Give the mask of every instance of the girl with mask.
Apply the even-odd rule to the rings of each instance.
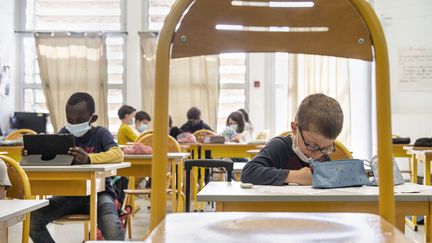
[[[312,94],[305,98],[301,103],[297,111],[295,121],[291,122],[292,133],[287,136],[279,136],[272,139],[265,146],[243,169],[241,175],[241,181],[244,183],[250,183],[260,185],[282,185],[293,183],[303,185],[312,185],[312,175],[309,165],[309,159],[321,161],[330,161],[329,154],[335,151],[335,147],[334,142],[342,130],[343,122],[343,112],[338,102],[334,99],[323,94]]]
[[[243,114],[239,111],[235,111],[230,114],[227,119],[226,125],[228,130],[232,130],[236,133],[231,137],[231,142],[235,142],[239,143],[240,142],[244,143],[249,141],[253,139],[252,138],[250,132],[245,129],[245,120]]]

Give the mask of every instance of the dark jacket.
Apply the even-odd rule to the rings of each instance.
[[[271,139],[261,151],[250,161],[244,167],[241,174],[241,181],[244,183],[251,183],[257,185],[282,185],[284,184],[290,170],[298,170],[304,167],[309,167],[309,163],[304,162],[300,160],[293,150],[291,136],[284,137],[280,136]],[[323,156],[320,160],[324,161],[328,161],[331,159],[327,156]]]
[[[183,132],[176,126],[175,126],[173,127],[169,130],[169,135],[173,137],[175,139],[177,139],[177,136]]]
[[[195,121],[189,120],[189,121],[185,123],[185,124],[181,126],[180,130],[184,132],[188,132],[193,133],[196,131],[203,129],[212,130],[208,125],[201,120],[197,122]]]

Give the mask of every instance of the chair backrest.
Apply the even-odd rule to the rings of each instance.
[[[290,134],[292,134],[292,131],[288,131],[284,132],[278,135],[279,136],[284,136],[285,137],[289,135]]]
[[[168,135],[168,152],[180,152],[182,151],[180,146],[178,142],[172,137]],[[153,140],[154,134],[152,133],[150,133],[146,135],[140,138],[140,139],[135,142],[140,143],[141,143],[148,146],[152,146],[153,144]]]
[[[24,134],[37,134],[36,132],[30,129],[19,129],[12,132],[7,136],[6,136],[5,140],[17,140],[21,139]]]
[[[352,58],[370,61],[375,61],[376,91],[377,134],[378,154],[383,163],[380,163],[380,180],[379,209],[380,215],[391,223],[395,222],[394,186],[392,174],[387,172],[392,170],[391,131],[390,86],[388,52],[383,29],[377,16],[367,1],[361,0],[313,0],[310,7],[272,7],[269,0],[256,0],[259,4],[264,3],[264,7],[252,6],[241,1],[221,0],[177,0],[166,17],[158,39],[155,61],[155,88],[154,101],[156,137],[154,151],[155,159],[166,160],[164,135],[167,131],[169,86],[169,76],[170,59],[174,58],[235,52],[280,52],[313,54]],[[154,229],[165,217],[165,186],[161,174],[164,166],[154,168],[152,179],[157,181],[151,189],[160,199],[151,210],[150,230]]]
[[[140,140],[141,138],[148,134],[152,134],[153,133],[153,129],[149,129],[143,132],[137,137],[136,141]]]
[[[6,194],[8,198],[25,199],[31,199],[31,192],[29,180],[26,173],[21,167],[18,162],[11,158],[0,154],[0,158],[4,161],[6,165],[9,178],[12,186],[8,189]]]
[[[227,172],[227,181],[231,181],[232,180],[233,162],[231,161],[221,160],[206,159],[202,160],[187,160],[184,162],[184,166],[186,173],[186,205],[185,203],[186,208],[185,211],[188,212],[190,211],[190,174],[192,167],[213,168],[225,168]]]
[[[202,143],[204,142],[205,137],[210,136],[216,135],[216,133],[210,130],[204,129],[200,129],[202,130],[198,130],[193,133],[193,134],[195,137],[197,141],[197,142]]]
[[[334,152],[329,155],[332,161],[333,160],[350,159],[352,159],[352,152],[348,149],[340,142],[336,140],[335,143],[335,148],[336,148],[335,152]]]

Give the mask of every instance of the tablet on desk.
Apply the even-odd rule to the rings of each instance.
[[[20,162],[21,165],[71,165],[73,160],[73,156],[69,155],[68,152],[70,147],[74,147],[75,143],[73,135],[69,134],[39,134],[35,135],[23,135],[23,138],[25,154]]]

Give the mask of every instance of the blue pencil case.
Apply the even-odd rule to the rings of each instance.
[[[333,161],[321,162],[314,160],[310,160],[310,164],[312,171],[312,187],[315,188],[327,189],[331,188],[352,187],[356,186],[369,185],[370,183],[364,167],[364,161],[357,159],[346,159],[344,160],[337,160]]]

